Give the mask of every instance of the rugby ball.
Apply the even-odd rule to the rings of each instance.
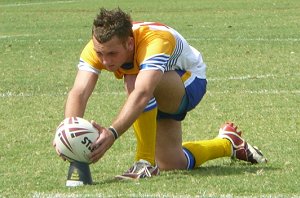
[[[88,156],[92,151],[91,144],[99,138],[99,133],[97,129],[88,121],[82,118],[76,117],[70,117],[64,119],[59,125],[56,130],[55,136],[54,140],[56,149],[60,152],[60,154],[70,161],[75,161],[87,163],[91,163]]]

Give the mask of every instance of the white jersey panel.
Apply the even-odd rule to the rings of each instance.
[[[189,71],[195,75],[199,78],[204,79],[206,79],[206,66],[203,60],[201,53],[196,49],[188,44],[188,43],[178,32],[173,29],[171,29],[174,36],[175,36],[176,40],[176,48],[172,55],[171,56],[169,61],[167,65],[168,65],[169,70],[179,69]]]

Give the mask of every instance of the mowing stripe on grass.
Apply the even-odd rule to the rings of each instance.
[[[58,1],[44,2],[40,2],[24,3],[20,3],[8,4],[0,5],[0,7],[12,7],[27,6],[38,5],[53,4],[71,3],[76,2],[75,0],[71,0],[67,1]]]

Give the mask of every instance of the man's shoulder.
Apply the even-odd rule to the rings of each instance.
[[[80,58],[83,61],[87,63],[93,67],[99,70],[104,69],[104,67],[98,57],[94,49],[94,45],[92,39],[88,41],[81,53]]]
[[[142,35],[140,34],[146,33],[148,34],[152,32],[153,33],[158,32],[156,31],[161,31],[172,32],[172,28],[162,23],[158,22],[133,22],[133,26],[132,27],[134,34],[136,33]]]

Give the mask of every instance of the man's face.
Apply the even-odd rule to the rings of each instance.
[[[125,43],[117,37],[116,36],[112,37],[112,39],[104,43],[100,43],[96,40],[94,36],[93,37],[94,49],[100,59],[107,70],[113,72],[117,70],[125,63],[132,62],[133,56],[133,38],[129,37]]]

